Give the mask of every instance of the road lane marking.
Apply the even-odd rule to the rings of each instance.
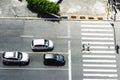
[[[93,27],[98,28],[112,28],[111,25],[84,25],[86,24],[80,26],[83,28],[84,27],[91,28],[95,28]]]
[[[92,74],[85,74],[84,72],[83,76],[89,76],[102,77],[118,77],[118,75],[116,74],[97,74],[99,73],[94,74],[90,73]]]
[[[71,36],[71,27],[68,21],[67,28],[67,35],[70,36]]]
[[[105,60],[101,59],[103,60],[99,59],[101,60],[97,59],[91,59],[93,60],[89,59],[84,59],[83,62],[96,62],[107,63],[105,62],[110,63],[116,63],[116,60]]]
[[[102,24],[106,24],[110,25],[110,23],[106,21],[81,21],[81,23],[89,23],[98,24],[96,23]]]
[[[68,55],[69,53],[68,58],[68,70],[69,68],[68,73],[68,77],[69,79],[67,80],[72,80],[72,72],[71,59],[71,41],[68,41]]]
[[[85,40],[108,40],[113,41],[115,39],[113,38],[109,38],[103,37],[105,38],[95,37],[83,37],[80,39]]]
[[[30,54],[48,54],[46,53],[50,54],[48,53],[53,54],[68,54],[68,52],[32,52],[22,51],[20,52],[24,52]],[[6,52],[4,51],[0,51],[0,53]]]
[[[105,79],[101,78],[103,79],[93,78],[85,78],[82,80],[119,80],[117,79],[109,79],[103,78]]]
[[[34,54],[48,54],[46,53],[50,54],[48,53],[53,54],[58,54],[56,53],[61,54],[68,54],[68,52],[27,52],[25,53]]]
[[[60,68],[56,67],[58,68],[4,68],[0,67],[0,70],[69,70],[65,68],[65,69]]]
[[[110,29],[81,29],[81,31],[84,31],[95,32],[93,31],[98,32],[112,32],[114,30]]]
[[[90,50],[89,53],[96,53],[105,54],[103,53],[114,54],[116,52],[112,50],[111,52],[111,50],[107,51],[108,50],[101,50],[103,51],[98,50],[94,51],[95,50]]]
[[[114,55],[82,55],[83,58],[116,58],[116,56]]]
[[[86,32],[88,33],[81,33],[82,36],[113,36],[113,34],[111,33],[90,33]]]
[[[90,46],[91,49],[115,49],[115,47],[113,46]]]
[[[83,64],[83,67],[117,67],[116,64]]]
[[[93,44],[110,44],[114,45],[114,44],[113,40],[112,42],[105,41],[107,42],[102,42],[98,41],[100,42],[96,41],[98,42],[88,41],[82,41],[82,44],[88,44],[86,43]]]
[[[29,35],[20,35],[20,37],[32,38],[35,36]]]
[[[63,38],[67,39],[68,37],[68,39],[73,37],[71,36],[57,36],[57,38]]]
[[[84,72],[117,72],[117,70],[115,69],[83,69]]]

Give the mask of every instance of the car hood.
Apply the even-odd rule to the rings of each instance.
[[[50,39],[49,41],[49,47],[53,48],[54,45],[52,41]]]
[[[29,54],[25,53],[22,54],[22,59],[20,60],[24,61],[28,61],[29,59]]]

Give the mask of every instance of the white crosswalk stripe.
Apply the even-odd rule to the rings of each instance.
[[[83,61],[82,59],[83,65],[83,80],[119,80],[117,79],[118,77],[117,70],[116,59],[114,43],[114,32],[112,27],[109,22],[105,21],[81,21],[81,34],[82,38],[81,36],[82,43],[81,41],[82,45],[82,55]]]

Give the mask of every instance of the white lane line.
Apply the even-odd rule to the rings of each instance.
[[[0,67],[0,70],[67,70],[69,69],[64,69],[60,68],[62,69],[58,68],[6,68]]]
[[[116,58],[116,56],[114,55],[93,55],[89,54],[91,55],[82,55],[83,58]]]
[[[97,42],[89,41],[82,41],[82,44],[88,44],[86,43],[93,44],[112,44],[113,46],[114,42],[113,41],[111,42],[107,42],[109,41],[104,42],[96,41]]]
[[[20,37],[22,37],[33,38],[35,36],[29,35],[20,35]]]
[[[117,70],[115,69],[83,69],[84,72],[117,72]]]
[[[83,67],[117,67],[116,64],[83,64]]]
[[[100,51],[98,50],[94,51],[90,50],[90,53],[99,53],[104,54],[102,53],[114,54],[116,52],[114,51],[103,51],[105,50]]]
[[[71,27],[68,21],[67,28],[67,35],[70,36],[71,36]]]
[[[113,38],[109,38],[103,37],[105,38],[95,37],[83,37],[80,39],[85,40],[109,40],[113,41],[115,39]]]
[[[81,27],[89,27],[87,28],[91,27],[90,28],[96,27],[94,28],[112,28],[112,26],[110,25],[81,25]]]
[[[59,54],[68,54],[68,52],[33,52],[21,51],[29,54],[45,54],[49,53],[54,54],[58,53]],[[3,53],[5,51],[0,51],[0,53]]]
[[[83,76],[87,76],[100,77],[118,77],[118,75],[116,74],[96,74],[98,73],[94,74],[86,74],[88,73],[85,74],[84,72]]]
[[[57,38],[72,38],[72,36],[57,36]]]
[[[105,79],[101,78],[103,79],[91,78],[85,78],[82,80],[119,80],[117,79],[109,79],[103,78]]]
[[[93,31],[97,32],[112,32],[114,30],[110,29],[81,29],[82,33],[84,31],[86,31],[95,32]]]
[[[90,46],[90,49],[114,49],[114,46]]]
[[[71,59],[71,41],[68,41],[68,55],[69,53],[68,58],[68,70],[69,68],[68,73],[68,77],[69,79],[67,80],[72,80],[72,72]]]
[[[105,24],[111,25],[110,24],[109,22],[101,21],[81,21],[81,23],[91,23],[98,24],[96,23]]]
[[[113,34],[111,33],[90,33],[86,32],[88,33],[81,33],[82,36],[113,36]]]
[[[116,63],[116,60],[107,60],[99,59],[101,60],[95,59],[90,60],[92,59],[84,59],[83,62],[97,62],[101,63],[99,62],[103,63],[107,63],[105,62],[110,63]]]

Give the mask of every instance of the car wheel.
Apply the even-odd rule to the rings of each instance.
[[[44,65],[47,65],[47,63],[48,62],[44,61]]]
[[[20,63],[23,65],[24,65],[27,63],[25,62]]]
[[[10,63],[7,62],[3,62],[4,65],[8,65]]]

